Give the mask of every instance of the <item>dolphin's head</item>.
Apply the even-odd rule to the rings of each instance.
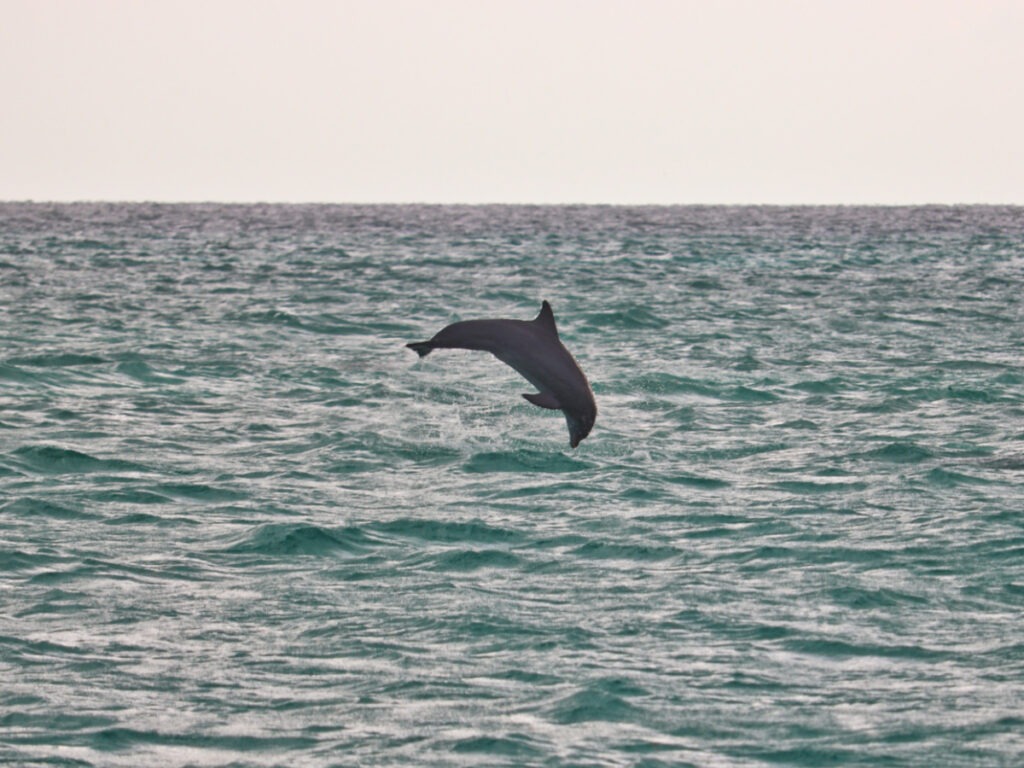
[[[592,406],[578,411],[574,410],[572,411],[566,410],[565,415],[570,435],[570,444],[572,448],[576,448],[579,444],[590,432],[594,424],[596,417],[596,407]]]

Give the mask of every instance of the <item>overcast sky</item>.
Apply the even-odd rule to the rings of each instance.
[[[325,202],[864,203],[1024,203],[1024,0],[297,0],[0,0],[0,200],[320,201]]]

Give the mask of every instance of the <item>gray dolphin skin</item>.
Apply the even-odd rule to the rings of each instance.
[[[575,448],[591,432],[597,413],[596,404],[587,378],[559,338],[552,309],[548,301],[543,301],[539,315],[532,321],[508,319],[487,319],[456,322],[444,328],[428,341],[406,344],[422,358],[435,349],[462,349],[487,351],[517,371],[539,391],[535,394],[523,394],[524,399],[542,408],[563,411],[568,426],[571,447]]]

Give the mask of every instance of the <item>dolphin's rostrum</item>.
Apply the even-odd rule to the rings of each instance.
[[[551,306],[544,300],[539,315],[532,321],[508,319],[488,319],[457,322],[444,328],[428,341],[406,344],[422,357],[437,349],[453,348],[488,351],[513,368],[538,389],[538,393],[522,395],[530,402],[542,408],[563,411],[568,425],[571,446],[575,448],[591,431],[596,417],[597,409],[588,380],[559,338]]]

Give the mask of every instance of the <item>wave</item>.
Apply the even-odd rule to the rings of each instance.
[[[477,453],[462,465],[463,472],[475,473],[568,473],[584,471],[592,466],[589,462],[559,453],[550,453],[528,450],[494,451]]]
[[[15,450],[8,455],[14,459],[15,463],[26,471],[47,474],[69,474],[105,472],[122,473],[128,472],[132,473],[149,472],[149,468],[136,462],[119,459],[101,459],[73,449],[49,445],[41,446],[26,446]]]
[[[287,524],[273,523],[263,525],[245,534],[241,539],[223,551],[232,554],[252,554],[272,556],[298,555],[313,556],[363,555],[376,543],[357,526],[333,530],[306,524]]]

